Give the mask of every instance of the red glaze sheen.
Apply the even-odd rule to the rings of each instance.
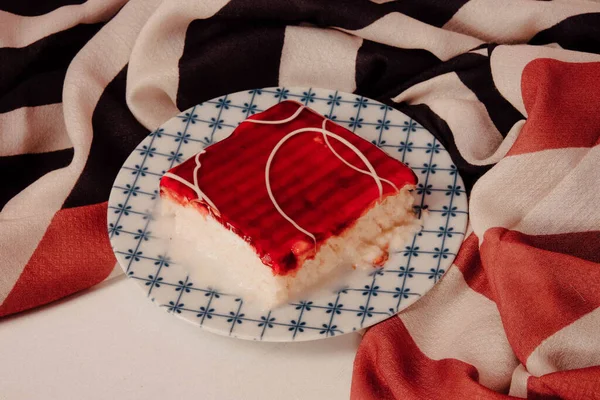
[[[289,133],[299,128],[310,127],[321,128],[324,117],[306,107],[294,120],[283,124],[269,125],[247,122],[242,122],[228,138],[207,148],[200,158],[201,166],[198,173],[199,188],[218,207],[220,214],[210,211],[215,218],[252,245],[264,264],[271,267],[275,275],[284,275],[296,269],[303,259],[314,256],[312,239],[297,229],[276,210],[266,190],[265,169],[268,157],[278,142]],[[291,137],[278,150],[271,165],[270,181],[273,194],[282,210],[300,226],[316,237],[318,246],[331,236],[341,234],[372,206],[379,197],[378,187],[371,176],[357,172],[343,163],[325,144],[322,133],[304,132]],[[365,155],[380,177],[392,181],[398,188],[416,184],[417,178],[411,169],[387,155],[377,147],[337,124],[327,121],[326,129],[346,139]],[[161,180],[161,194],[184,205],[197,198],[195,192],[181,183],[164,176]],[[286,119],[295,113],[301,104],[291,101],[284,101],[250,118],[271,121]],[[339,155],[356,167],[365,170],[366,166],[353,151],[333,137],[328,137],[329,142]],[[192,183],[195,164],[193,157],[169,171]],[[396,193],[389,184],[382,182],[384,196]]]

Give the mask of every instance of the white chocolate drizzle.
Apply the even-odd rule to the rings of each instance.
[[[289,122],[293,120],[304,110],[305,106],[300,106],[296,111],[296,112],[289,117],[285,119],[273,121],[262,120],[252,119],[247,119],[242,122],[248,122],[262,124],[268,124],[266,125],[273,124],[281,124]]]
[[[349,167],[358,172],[371,176],[375,181],[384,182],[388,184],[393,187],[396,191],[400,191],[399,190],[396,185],[392,182],[386,179],[380,177],[376,174],[374,175],[369,171],[358,168],[353,165],[346,160],[337,153],[330,144],[326,134],[323,134],[324,140],[328,147],[336,157]],[[326,125],[327,119],[323,119],[322,129],[326,130]],[[382,188],[380,188],[380,199],[382,195]],[[378,188],[381,186],[378,184]]]
[[[278,212],[299,231],[303,233],[312,239],[315,245],[316,252],[316,237],[305,229],[300,226],[289,216],[280,207],[273,194],[270,182],[270,168],[276,153],[283,144],[292,137],[303,132],[314,132],[322,134],[327,145],[334,155],[338,158],[345,164],[358,172],[371,176],[374,180],[378,188],[381,200],[383,193],[382,182],[388,183],[398,192],[398,188],[390,181],[379,177],[373,166],[362,152],[351,143],[344,138],[326,129],[326,125],[327,119],[324,119],[321,128],[310,127],[297,129],[289,133],[285,136],[275,145],[268,158],[265,168],[265,178],[266,188],[270,199]],[[356,167],[339,155],[333,148],[329,142],[328,137],[333,137],[350,149],[357,155],[369,170],[364,170]],[[305,106],[300,106],[293,115],[283,120],[271,121],[248,119],[243,121],[261,124],[281,124],[289,122],[293,120],[304,110]]]
[[[202,191],[199,186],[198,179],[198,172],[201,166],[199,158],[206,150],[202,150],[201,152],[197,153],[194,159],[196,165],[193,172],[193,183],[191,183],[179,176],[169,172],[165,173],[164,176],[177,181],[183,184],[194,191],[198,198],[191,201],[196,202],[203,201],[211,207],[213,212],[219,217],[220,213],[218,209],[210,199]]]

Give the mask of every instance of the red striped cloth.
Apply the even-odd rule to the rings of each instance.
[[[600,321],[598,280],[600,245],[600,146],[600,4],[592,1],[451,0],[325,2],[318,0],[260,1],[136,0],[53,0],[42,2],[2,2],[0,8],[0,169],[4,180],[0,195],[0,317],[42,305],[97,284],[112,272],[115,262],[106,235],[106,203],[113,179],[127,156],[150,131],[181,110],[219,95],[251,88],[282,85],[332,88],[371,97],[399,109],[428,129],[449,152],[463,179],[470,199],[471,234],[442,282],[410,309],[367,331],[357,355],[351,395],[356,399],[417,398],[495,398],[511,396],[538,398],[600,398]]]
[[[600,145],[600,63],[572,64],[549,59],[539,59],[526,64],[520,83],[523,102],[528,118],[507,155],[474,185],[470,200],[470,218],[473,231],[463,245],[453,267],[429,295],[405,312],[369,330],[365,336],[356,359],[353,383],[353,399],[408,398],[505,398],[496,392],[530,398],[600,398],[600,251]]]

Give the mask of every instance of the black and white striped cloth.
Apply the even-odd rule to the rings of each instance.
[[[115,264],[106,235],[106,203],[114,177],[131,151],[150,131],[183,109],[217,96],[246,89],[271,86],[313,86],[355,92],[398,108],[432,132],[451,154],[469,192],[477,180],[507,154],[528,117],[521,93],[521,77],[524,67],[533,59],[548,58],[572,62],[600,62],[600,2],[581,0],[530,1],[526,0],[403,0],[399,1],[247,0],[87,0],[7,1],[0,1],[0,169],[3,182],[0,193],[0,317],[40,305],[96,284],[109,276]],[[77,242],[77,250],[67,244]]]

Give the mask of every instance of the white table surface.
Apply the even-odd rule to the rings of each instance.
[[[0,320],[0,400],[11,400],[180,399],[332,399],[349,399],[352,365],[360,337],[355,333],[319,341],[294,343],[265,343],[237,340],[208,333],[168,314],[152,304],[134,284],[120,276],[87,291],[42,308]]]

